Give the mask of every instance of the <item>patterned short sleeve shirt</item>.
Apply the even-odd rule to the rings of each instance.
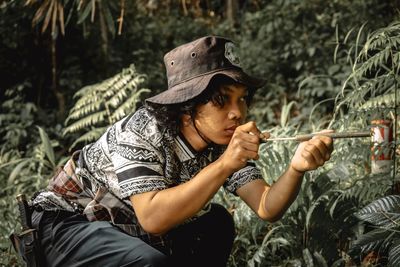
[[[173,135],[168,130],[160,131],[155,118],[146,108],[142,108],[111,126],[98,141],[88,145],[83,148],[76,163],[75,175],[83,187],[84,196],[89,200],[79,201],[79,194],[76,203],[82,206],[83,212],[92,220],[108,220],[106,216],[98,216],[99,210],[89,199],[98,197],[100,191],[103,196],[100,201],[113,214],[119,214],[120,205],[128,207],[128,215],[123,215],[131,222],[138,222],[130,203],[129,197],[133,195],[151,191],[157,191],[176,186],[191,179],[206,166],[220,157],[226,147],[212,146],[200,152],[195,151],[182,135]],[[44,210],[54,210],[61,209],[74,211],[68,198],[61,193],[49,190],[40,193],[32,204],[41,206]],[[224,188],[235,195],[237,189],[249,182],[258,179],[263,179],[259,170],[254,166],[248,165],[235,173],[225,181]],[[112,221],[118,224],[120,220],[111,214]],[[60,188],[70,183],[67,178],[66,182],[61,182]],[[81,203],[92,203],[86,207]],[[203,211],[199,215],[207,211],[206,206]]]
[[[146,108],[141,108],[135,113],[112,126],[96,143],[86,146],[83,150],[83,158],[87,169],[95,178],[107,184],[112,191],[121,198],[126,198],[132,195],[157,190],[161,190],[181,184],[191,179],[203,168],[218,158],[223,153],[224,147],[211,147],[201,152],[196,152],[182,135],[174,136],[168,131],[160,132],[155,119]],[[238,188],[255,179],[263,179],[260,171],[254,166],[247,166],[230,176],[223,187],[233,194]]]

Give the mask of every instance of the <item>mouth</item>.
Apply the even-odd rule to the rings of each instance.
[[[236,129],[237,127],[237,125],[233,125],[225,129],[225,132],[230,135],[232,135]]]

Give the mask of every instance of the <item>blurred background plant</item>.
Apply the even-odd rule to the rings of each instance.
[[[377,114],[393,119],[399,111],[395,109],[399,62],[399,26],[398,21],[399,1],[359,0],[352,1],[292,0],[227,0],[134,1],[76,0],[2,0],[0,4],[0,117],[0,205],[1,209],[0,232],[0,266],[20,266],[20,262],[10,247],[8,235],[17,228],[15,196],[22,191],[29,196],[45,187],[55,167],[63,163],[73,149],[78,149],[101,134],[103,129],[139,106],[145,95],[157,93],[166,87],[165,73],[162,60],[163,54],[175,46],[206,34],[217,34],[232,38],[241,46],[242,64],[248,72],[266,79],[269,83],[257,92],[250,116],[262,129],[270,131],[273,136],[286,136],[315,131],[329,127],[338,131],[369,129],[371,119]],[[328,164],[316,171],[306,174],[301,192],[282,220],[273,224],[261,221],[239,200],[220,190],[215,199],[231,209],[236,222],[237,234],[229,266],[357,266],[385,258],[392,244],[397,244],[397,236],[388,231],[382,234],[387,242],[369,244],[368,234],[374,225],[353,214],[377,198],[396,193],[399,171],[395,164],[390,174],[371,174],[370,149],[369,139],[335,140],[335,152]],[[258,163],[266,180],[272,184],[288,165],[296,143],[280,143],[262,144]],[[394,259],[396,252],[395,248],[388,258]]]

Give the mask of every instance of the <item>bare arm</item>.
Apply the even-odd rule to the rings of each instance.
[[[229,175],[223,168],[220,162],[216,161],[205,168],[189,181],[183,184],[160,191],[155,191],[134,195],[130,197],[134,209],[141,225],[147,232],[155,234],[162,234],[196,214],[211,199],[221,186]]]
[[[280,176],[276,183],[271,186],[267,185],[263,180],[258,180],[251,182],[244,186],[238,189],[237,193],[258,215],[261,218],[272,222],[280,219],[295,199],[301,186],[303,175],[305,171],[313,170],[324,164],[328,160],[333,149],[332,139],[328,137],[318,136],[309,141],[301,143],[297,149],[295,154],[287,171]]]
[[[249,134],[249,132],[256,132],[255,124],[251,122],[237,128],[225,152],[220,158],[203,169],[194,177],[189,181],[174,187],[159,191],[153,191],[131,196],[130,199],[138,219],[141,225],[147,232],[158,235],[166,232],[175,226],[183,222],[194,215],[203,208],[206,203],[212,198],[228,177],[235,171],[243,167],[247,164],[247,160],[258,158],[258,151],[259,136]]]
[[[243,186],[237,190],[237,193],[258,216],[264,220],[273,222],[281,218],[287,209],[295,199],[301,186],[303,174],[289,168],[271,187],[263,180],[255,180]]]

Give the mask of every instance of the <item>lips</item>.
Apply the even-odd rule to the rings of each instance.
[[[232,125],[234,126],[231,126],[225,129],[225,133],[226,132],[231,135],[232,134],[233,134],[237,127],[237,125]]]

